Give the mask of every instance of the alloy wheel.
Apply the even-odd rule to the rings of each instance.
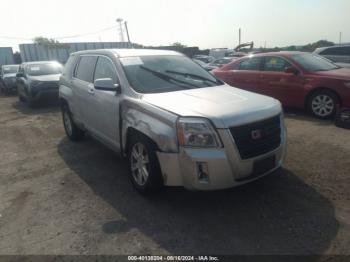
[[[321,94],[316,96],[315,96],[312,101],[311,106],[313,113],[318,116],[322,117],[326,117],[332,114],[335,106],[334,101],[331,97],[325,94]]]
[[[72,136],[72,125],[71,120],[69,114],[67,110],[65,110],[63,116],[64,120],[64,124],[66,131],[69,136]]]
[[[144,145],[140,143],[136,143],[132,148],[130,159],[131,169],[132,175],[136,183],[140,186],[144,186],[146,183],[148,179],[149,175],[149,165],[150,163],[148,153]]]

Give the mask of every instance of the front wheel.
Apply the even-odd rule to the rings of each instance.
[[[62,108],[62,114],[64,127],[66,134],[71,141],[79,141],[84,138],[85,132],[76,125],[73,120],[68,106],[67,105],[63,105]]]
[[[131,140],[128,151],[128,156],[130,172],[130,177],[133,185],[135,189],[139,192],[143,194],[147,194],[154,193],[160,190],[163,186],[163,182],[159,165],[158,159],[156,153],[156,147],[152,141],[146,137],[142,135],[135,135]]]
[[[334,116],[336,112],[336,105],[340,102],[335,94],[331,92],[326,90],[321,90],[323,91],[318,91],[311,95],[308,102],[308,109],[312,114],[318,118],[324,119],[328,119]]]

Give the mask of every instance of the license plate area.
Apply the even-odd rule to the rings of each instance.
[[[253,165],[253,171],[251,175],[250,176],[238,179],[236,179],[236,181],[241,182],[241,181],[250,180],[260,176],[275,168],[276,164],[276,156],[274,155],[271,156],[260,160],[255,161]]]

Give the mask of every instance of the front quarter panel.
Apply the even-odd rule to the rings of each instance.
[[[126,152],[127,135],[131,128],[135,129],[148,137],[156,143],[160,151],[172,153],[178,152],[178,146],[176,130],[176,123],[177,117],[176,115],[151,105],[137,98],[128,98],[121,103],[121,108],[120,112],[122,121],[122,141],[124,152],[125,154]]]

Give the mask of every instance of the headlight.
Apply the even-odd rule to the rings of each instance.
[[[178,140],[180,145],[186,147],[199,147],[212,148],[221,147],[221,143],[217,133],[210,122],[208,120],[201,118],[179,118],[177,125]]]
[[[350,82],[346,82],[344,83],[346,87],[350,88]]]

